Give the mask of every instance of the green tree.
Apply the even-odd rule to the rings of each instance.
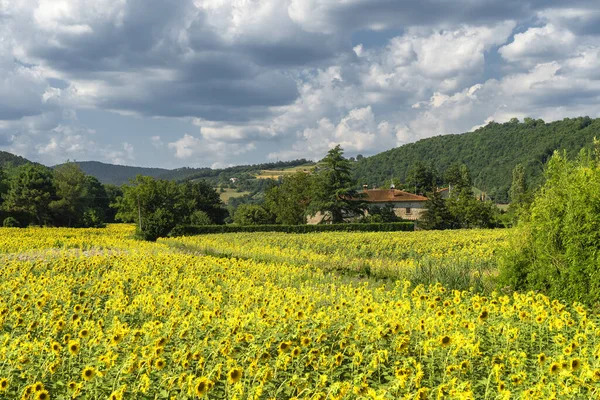
[[[255,204],[241,204],[237,209],[234,215],[233,219],[235,224],[242,225],[257,225],[272,224],[274,221],[274,216],[267,210],[263,207],[259,205]]]
[[[500,270],[500,284],[516,290],[538,290],[552,298],[557,298],[571,303],[575,301],[597,306],[600,302],[600,251],[600,160],[593,152],[585,148],[575,161],[571,161],[566,154],[555,152],[548,163],[546,171],[546,182],[536,194],[531,206],[529,216],[521,220],[509,253],[506,257]],[[595,141],[595,151],[600,150],[600,142]]]
[[[118,199],[123,196],[123,191],[121,187],[115,185],[109,184],[105,184],[103,185],[107,198],[109,207],[105,211],[105,223],[112,223],[116,221],[115,217],[117,213],[118,207]]]
[[[469,193],[472,197],[472,180],[470,172],[468,168],[465,164],[453,163],[446,171],[444,175],[444,179],[450,188],[450,195],[456,197],[462,194],[468,195]]]
[[[155,179],[151,177],[138,175],[130,184],[122,186],[124,196],[117,198],[117,205],[118,211],[115,218],[124,222],[135,222],[137,227],[137,235],[143,239],[153,241],[162,236],[166,236],[177,224],[182,222],[186,215],[187,207],[182,198],[182,192],[175,181]]]
[[[522,204],[525,200],[525,196],[527,191],[527,188],[525,172],[523,165],[519,163],[514,167],[512,174],[512,183],[510,188],[509,193],[511,204],[518,205]]]
[[[313,180],[312,176],[303,172],[298,172],[294,174],[283,178],[281,185],[274,186],[268,190],[265,195],[265,205],[268,210],[275,215],[277,223],[288,225],[297,225],[306,223],[306,215],[308,207],[311,201],[311,195]]]
[[[187,211],[186,210],[187,215],[191,215],[196,211],[202,211],[207,214],[214,224],[223,224],[225,219],[228,215],[227,211],[223,206],[219,193],[203,179],[195,182],[185,182],[181,187],[183,199],[185,199]]]
[[[40,165],[32,164],[26,164],[17,167],[10,178],[8,190],[4,197],[4,201],[3,205],[4,209],[10,213],[22,214],[31,221],[37,222],[40,226],[50,221],[49,205],[55,195],[56,191],[53,180],[53,174],[49,169]]]
[[[72,162],[68,162],[57,167],[54,171],[54,180],[58,199],[51,202],[49,206],[55,216],[56,225],[77,226],[81,224],[86,205],[86,201],[87,182],[85,174],[78,165]]]
[[[437,171],[432,164],[426,164],[419,159],[411,168],[407,173],[406,182],[406,190],[416,194],[423,194],[435,191],[439,180]]]
[[[427,229],[440,230],[457,228],[459,225],[454,216],[447,207],[446,202],[438,191],[435,191],[429,195],[426,204],[426,210],[422,216],[418,223],[420,227]]]
[[[349,218],[363,215],[366,208],[365,203],[360,200],[360,196],[354,188],[355,183],[351,177],[351,165],[349,161],[343,157],[343,149],[338,145],[329,151],[327,155],[321,162],[321,170],[316,174],[313,189],[312,200],[308,208],[308,214],[313,216],[320,212],[324,215],[323,222],[340,223]]]

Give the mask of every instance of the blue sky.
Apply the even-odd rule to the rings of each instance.
[[[318,159],[339,142],[349,155],[370,155],[433,135],[470,131],[492,120],[502,122],[514,117],[542,118],[547,121],[584,115],[600,117],[600,2],[588,0],[408,0],[97,0],[0,0],[0,148],[49,165],[71,160],[95,160],[120,164],[174,168],[183,166],[212,167],[301,158]]]

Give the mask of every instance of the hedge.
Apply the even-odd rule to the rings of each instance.
[[[253,232],[272,232],[295,233],[328,232],[334,231],[357,232],[372,232],[383,231],[387,232],[396,231],[414,231],[414,223],[410,222],[398,222],[394,223],[356,223],[334,224],[302,225],[218,225],[192,226],[180,226],[175,228],[172,236],[207,234],[220,233]]]

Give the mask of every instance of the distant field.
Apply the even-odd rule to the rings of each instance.
[[[234,198],[241,197],[245,195],[250,194],[251,193],[246,191],[242,192],[238,192],[234,189],[226,188],[224,193],[220,193],[220,197],[223,202],[227,204],[229,200],[229,199]]]
[[[311,172],[315,165],[302,165],[300,166],[294,167],[282,170],[263,170],[255,177],[258,179],[277,179],[282,176],[289,175],[293,174],[299,171]]]

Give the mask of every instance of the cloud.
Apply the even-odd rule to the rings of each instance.
[[[425,0],[418,2],[387,0],[230,0],[154,0],[150,8],[146,0],[0,0],[0,147],[47,162],[63,161],[67,158],[95,158],[114,161],[169,164],[184,161],[199,165],[224,165],[272,158],[320,157],[338,142],[350,153],[371,154],[404,143],[442,133],[458,133],[492,120],[526,115],[551,119],[580,114],[599,115],[600,5],[587,0],[504,0]],[[78,110],[119,113],[124,121],[164,117],[179,129],[170,131],[168,123],[152,132],[132,130],[126,122],[121,128],[88,119],[78,120]]]
[[[168,143],[168,148],[174,150],[175,157],[179,159],[188,159],[195,158],[191,162],[202,161],[203,165],[212,164],[216,162],[221,162],[228,157],[242,154],[252,150],[256,147],[252,144],[228,144],[221,142],[217,142],[201,137],[197,137],[186,133],[183,137],[173,142]],[[211,163],[205,163],[208,159]]]
[[[524,32],[515,35],[513,42],[504,46],[499,49],[499,52],[506,61],[519,62],[530,66],[535,64],[552,60],[561,59],[569,56],[578,42],[577,38],[573,33],[566,29],[557,27],[551,24],[536,28],[531,28]]]

